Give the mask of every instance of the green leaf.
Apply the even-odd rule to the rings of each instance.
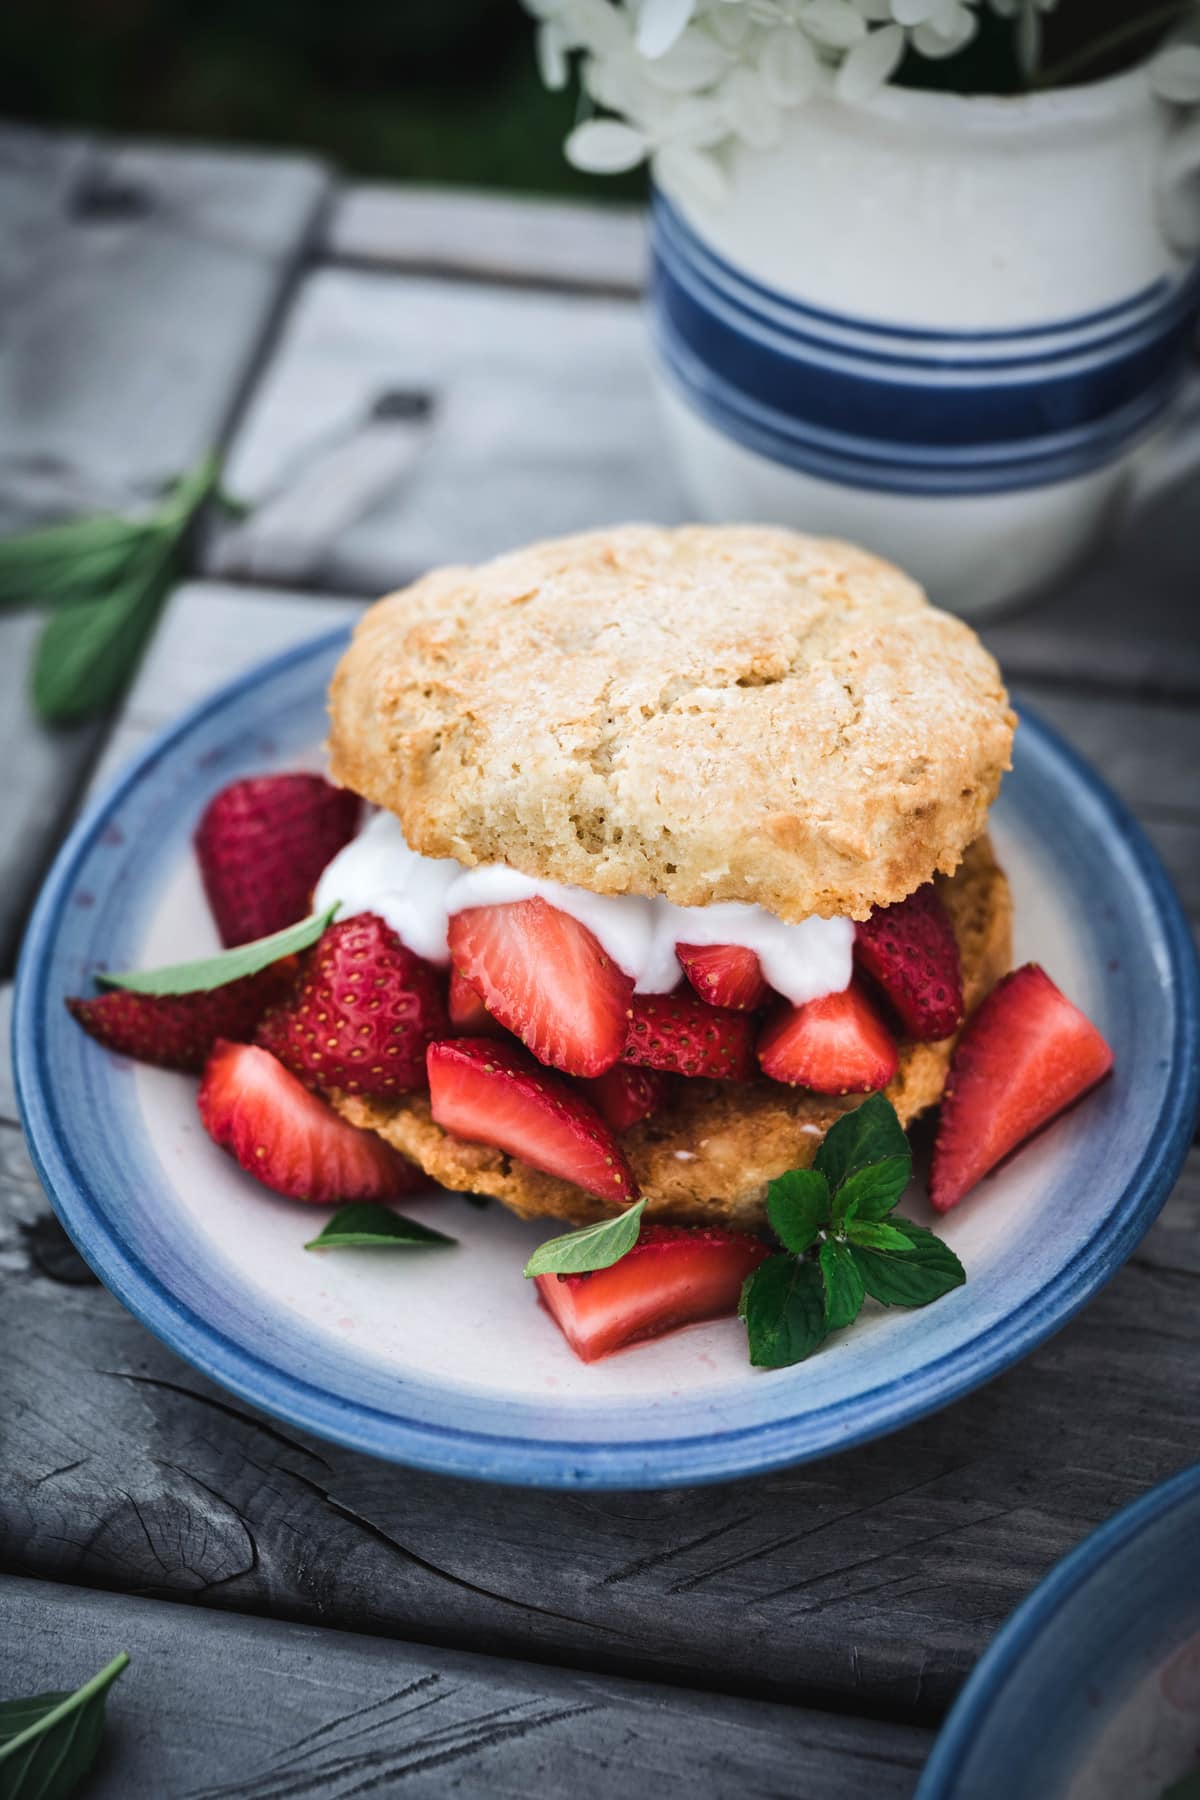
[[[526,1278],[547,1274],[568,1274],[585,1273],[610,1267],[631,1250],[637,1241],[646,1201],[640,1200],[622,1213],[545,1242],[534,1251],[524,1270]]]
[[[890,1156],[859,1169],[847,1177],[838,1190],[833,1209],[833,1224],[838,1227],[853,1218],[878,1221],[890,1213],[903,1194],[911,1175],[911,1157],[906,1150],[903,1156]]]
[[[858,1314],[864,1302],[865,1290],[863,1279],[849,1247],[830,1238],[822,1244],[818,1260],[824,1287],[825,1324],[830,1331],[850,1325]]]
[[[861,1168],[893,1158],[910,1158],[910,1153],[906,1137],[891,1103],[880,1093],[867,1098],[861,1105],[838,1119],[825,1135],[814,1159],[814,1167],[825,1175],[833,1192]]]
[[[144,971],[97,972],[96,978],[98,985],[152,995],[172,995],[211,990],[256,973],[277,961],[306,949],[318,940],[337,912],[341,901],[335,901],[323,911],[271,935],[227,950],[208,958]]]
[[[868,1293],[883,1304],[909,1307],[924,1306],[965,1282],[965,1271],[955,1253],[932,1232],[907,1220],[896,1219],[893,1225],[908,1241],[906,1250],[873,1249],[854,1245],[851,1252],[858,1266]]]
[[[821,1229],[830,1220],[830,1189],[825,1177],[812,1169],[788,1171],[768,1184],[767,1213],[772,1228],[789,1251],[801,1253],[810,1247]]]
[[[132,554],[144,541],[145,527],[114,516],[103,515],[82,519],[67,525],[0,540],[0,606],[51,604],[94,596],[102,585],[115,580],[127,566]]]
[[[790,1366],[805,1359],[819,1347],[826,1335],[824,1284],[817,1263],[782,1253],[763,1262],[744,1283],[738,1310],[747,1327],[751,1365],[772,1368]]]
[[[377,1205],[358,1203],[344,1206],[337,1211],[317,1237],[303,1245],[306,1250],[340,1247],[409,1247],[454,1246],[458,1240]]]
[[[38,715],[48,724],[67,724],[110,707],[118,697],[156,617],[165,591],[165,584],[150,585],[137,573],[127,573],[121,585],[98,598],[77,601],[63,606],[50,617],[41,635],[34,661],[32,692]]]
[[[846,1223],[846,1235],[851,1243],[870,1249],[906,1251],[909,1247],[909,1240],[903,1231],[891,1223],[869,1221],[853,1217]]]
[[[8,562],[0,543],[0,588],[19,600],[32,597],[61,604],[43,632],[35,660],[31,690],[38,713],[48,723],[68,723],[111,706],[122,691],[177,572],[187,532],[196,513],[212,491],[220,472],[217,458],[210,456],[175,483],[152,515],[142,522],[101,515],[7,541]],[[31,591],[30,581],[39,570],[38,587]]]
[[[50,1693],[0,1704],[0,1795],[3,1800],[69,1800],[88,1775],[102,1740],[106,1691],[130,1662],[124,1651],[73,1693]]]

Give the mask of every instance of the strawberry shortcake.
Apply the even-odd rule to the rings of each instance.
[[[1010,894],[985,834],[988,810],[1009,760],[1014,720],[996,664],[967,625],[931,606],[919,588],[891,565],[851,546],[763,528],[625,528],[540,544],[479,567],[442,569],[379,603],[363,620],[332,682],[330,753],[333,778],[381,810],[321,876],[316,903],[382,922],[408,953],[445,972],[450,1029],[426,1051],[427,1086],[345,1068],[326,1084],[345,1119],[374,1131],[443,1185],[495,1196],[518,1212],[585,1222],[641,1194],[651,1220],[758,1227],[770,1179],[809,1162],[829,1125],[867,1093],[885,1090],[904,1123],[939,1100],[959,1027],[1010,964]],[[288,1062],[288,1024],[275,1023],[262,1038]]]

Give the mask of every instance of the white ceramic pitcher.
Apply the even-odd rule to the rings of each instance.
[[[853,538],[894,558],[920,578],[940,603],[974,615],[1045,584],[1094,543],[1179,388],[1200,304],[1200,126],[1154,97],[1145,67],[1099,83],[1016,98],[966,97],[888,88],[860,106],[824,99],[785,115],[782,141],[772,149],[730,148],[731,194],[720,204],[659,190],[653,204],[652,320],[667,415],[693,502],[706,517],[768,520]]]

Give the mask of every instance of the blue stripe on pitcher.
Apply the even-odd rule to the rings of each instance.
[[[832,313],[797,302],[741,274],[704,245],[660,195],[653,212],[652,302],[659,353],[683,399],[726,434],[773,460],[831,480],[890,492],[977,493],[1040,485],[1082,475],[1116,458],[1149,429],[1168,404],[1178,383],[1200,299],[1200,266],[1178,282],[1161,281],[1120,303],[1074,319],[980,333],[922,331]]]

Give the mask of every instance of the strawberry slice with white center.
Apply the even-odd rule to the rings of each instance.
[[[504,1036],[503,1028],[488,1010],[480,996],[458,970],[452,968],[449,976],[448,1007],[449,1022],[454,1031],[465,1036]]]
[[[688,1324],[734,1314],[745,1278],[771,1253],[766,1245],[754,1237],[717,1228],[693,1229],[643,1225],[637,1245],[609,1268],[578,1275],[543,1275],[535,1278],[539,1296],[579,1359],[588,1363],[631,1344],[660,1336]]]
[[[538,897],[496,906],[466,909],[450,919],[449,948],[453,965],[477,992],[496,1021],[523,1042],[539,1062],[572,1075],[592,1077],[602,1074],[621,1056],[634,984],[605,952],[593,933],[577,920]]]
[[[623,1062],[689,1076],[745,1081],[755,1074],[754,1051],[755,1020],[747,1013],[711,1006],[684,988],[669,995],[634,995],[622,1055]]]
[[[566,1082],[550,1074],[518,1046],[462,1037],[430,1044],[427,1059],[433,1121],[456,1137],[493,1146],[534,1168],[574,1184],[617,1206],[636,1200],[638,1191],[632,1172],[613,1135],[598,1113]]]
[[[951,1035],[962,1022],[964,1008],[960,955],[952,923],[933,885],[928,883],[901,901],[885,908],[876,907],[867,920],[857,925],[855,935],[855,963],[881,987],[905,1034],[920,1041],[935,1040]]]
[[[692,987],[708,1004],[738,1010],[754,1010],[766,1003],[771,991],[763,976],[758,956],[748,948],[732,945],[696,946],[677,943],[676,954]]]
[[[224,945],[232,946],[266,936],[305,917],[319,876],[334,856],[355,834],[362,805],[357,794],[335,787],[317,773],[297,772],[264,775],[236,780],[212,798],[201,817],[194,839],[203,884]]]
[[[1100,1032],[1036,964],[1027,964],[1002,979],[973,1014],[956,1046],[942,1102],[931,1167],[930,1198],[937,1211],[947,1212],[996,1164],[1102,1080],[1113,1067],[1113,1053]]]
[[[667,1078],[661,1071],[619,1063],[599,1077],[580,1083],[581,1090],[613,1131],[623,1131],[653,1115],[658,1110],[666,1096]]]
[[[764,1073],[777,1081],[819,1093],[835,1095],[883,1090],[896,1074],[898,1062],[896,1045],[884,1023],[859,984],[852,982],[847,989],[795,1007],[783,1004],[767,1018],[758,1046],[758,1061]]]
[[[280,1194],[321,1205],[388,1200],[427,1185],[423,1176],[374,1133],[351,1126],[307,1088],[264,1048],[220,1041],[211,1052],[198,1093],[198,1105],[203,1126],[216,1143],[231,1153],[243,1169]]]
[[[286,1004],[272,1010],[263,1020],[256,1039],[309,1086],[382,1097],[425,1086],[425,1047],[446,1031],[447,1023],[440,973],[412,952],[378,915],[364,912],[329,926],[306,958],[296,990]]]

